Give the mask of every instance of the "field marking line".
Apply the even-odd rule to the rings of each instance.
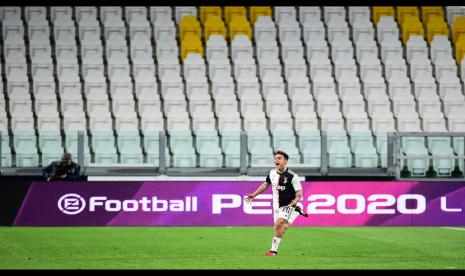
[[[447,229],[456,230],[465,231],[465,228],[461,228],[451,227],[442,227],[440,228]]]

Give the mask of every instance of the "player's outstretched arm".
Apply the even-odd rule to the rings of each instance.
[[[244,199],[246,201],[244,202],[250,203],[256,196],[260,194],[267,189],[270,184],[271,183],[269,183],[265,181],[259,186],[255,192],[251,194],[247,194]]]

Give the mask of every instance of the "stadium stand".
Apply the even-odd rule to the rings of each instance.
[[[237,7],[168,7],[5,7],[0,7],[2,34],[0,101],[1,168],[27,168],[44,166],[66,151],[78,156],[78,133],[84,132],[84,166],[130,166],[142,165],[181,168],[237,168],[241,166],[241,135],[246,134],[245,162],[248,167],[265,167],[270,165],[273,151],[280,149],[289,153],[291,166],[317,169],[325,165],[329,168],[387,169],[396,153],[388,151],[389,133],[419,132],[420,136],[402,136],[398,143],[401,169],[405,168],[412,176],[424,177],[431,166],[438,176],[451,176],[454,170],[464,171],[464,159],[465,105],[463,82],[465,77],[465,9],[461,7],[335,7]],[[160,140],[159,130],[167,137]]]

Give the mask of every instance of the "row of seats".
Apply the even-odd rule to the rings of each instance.
[[[198,132],[194,137],[188,132],[177,131],[169,134],[168,145],[172,150],[171,157],[166,147],[166,166],[183,167],[239,167],[240,161],[240,132],[224,132],[219,135],[214,131],[206,131]],[[246,163],[253,166],[269,166],[271,153],[279,149],[290,153],[290,165],[303,163],[310,167],[319,167],[321,163],[321,143],[320,132],[303,132],[296,136],[292,133],[286,132],[280,132],[270,133],[266,131],[249,131],[247,135],[247,145],[250,155]],[[158,166],[159,154],[159,135],[155,132],[147,132],[140,135],[135,132],[120,132],[116,134],[105,132],[95,132],[91,137],[85,136],[85,143],[91,143],[92,147],[99,149],[94,162],[102,164],[136,164],[147,163]],[[356,167],[360,168],[387,167],[387,136],[379,134],[376,138],[367,133],[354,133],[349,137],[344,133],[332,132],[327,135],[328,166],[335,168],[345,168]],[[464,149],[463,138],[433,137],[424,138],[418,137],[402,137],[401,151],[404,156],[434,156],[438,158],[431,161],[431,166],[441,176],[450,176],[457,165],[463,172],[463,160],[450,160],[447,155],[463,155]],[[37,142],[34,134],[17,132],[13,138],[13,142],[17,148],[33,150],[36,141],[42,150],[40,163],[45,164],[56,160],[56,156],[46,150],[62,145],[60,133],[40,133]],[[406,166],[416,176],[425,176],[430,166],[430,159],[420,158],[413,160],[401,161],[401,167]],[[15,153],[23,158],[17,158],[16,166],[21,167],[37,166],[39,162],[38,157],[25,151]],[[67,148],[77,147],[77,133],[66,135],[65,144]],[[11,154],[2,154],[2,166],[9,167],[12,163]],[[370,143],[376,146],[376,152],[369,152],[363,149],[363,145]],[[2,149],[9,144],[8,137],[2,131]],[[89,153],[85,152],[85,164],[89,165],[91,157]],[[112,145],[117,145],[119,151],[117,156],[112,151]],[[134,151],[142,145],[144,152]]]

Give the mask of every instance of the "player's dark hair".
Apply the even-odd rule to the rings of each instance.
[[[286,160],[290,159],[289,158],[288,154],[283,151],[279,150],[275,152],[275,156],[277,154],[283,155],[285,159]]]
[[[65,152],[62,156],[62,160],[65,161],[70,161],[72,160],[72,156],[71,154],[66,152],[66,154]]]

